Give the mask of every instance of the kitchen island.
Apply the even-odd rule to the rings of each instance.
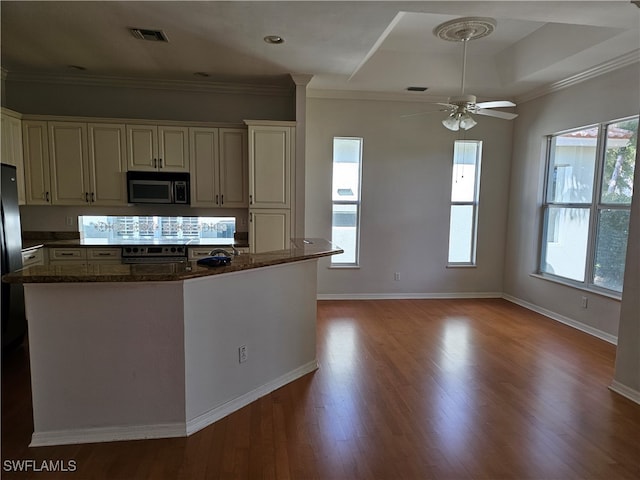
[[[35,266],[4,276],[3,281],[24,283],[28,324],[34,419],[33,446],[181,436],[187,436],[280,387],[317,368],[315,342],[317,259],[343,251],[322,239],[294,240],[289,250],[233,257],[231,265],[220,267],[203,267],[194,262],[158,264],[92,264],[68,266],[62,270],[54,265]]]

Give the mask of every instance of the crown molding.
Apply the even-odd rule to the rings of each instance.
[[[565,89],[583,82],[614,71],[631,65],[640,61],[640,49],[636,49],[632,51],[577,74],[556,82],[551,83],[545,86],[519,96],[516,99],[516,103],[524,103],[537,98]]]
[[[225,82],[173,80],[159,79],[147,79],[132,77],[98,76],[88,75],[80,76],[6,72],[9,81],[16,82],[83,86],[129,88],[182,91],[201,93],[235,94],[277,96],[291,96],[296,90],[290,86],[255,84],[229,83]]]

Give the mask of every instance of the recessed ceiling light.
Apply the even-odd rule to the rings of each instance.
[[[67,67],[72,70],[81,71],[85,71],[87,70],[86,67],[81,66],[77,65],[68,65]]]
[[[209,74],[205,72],[196,72],[192,75],[199,77],[205,78],[210,77],[210,74]]]
[[[264,37],[264,41],[269,44],[280,44],[284,43],[284,38],[280,36],[276,35],[269,35]]]
[[[427,87],[414,86],[410,86],[405,89],[408,91],[419,92],[423,92],[427,90],[429,88]]]

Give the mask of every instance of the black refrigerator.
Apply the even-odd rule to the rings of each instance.
[[[20,219],[18,201],[16,167],[9,165],[1,164],[1,188],[0,192],[1,204],[1,211],[0,242],[1,254],[0,258],[2,275],[22,268],[22,257],[21,253],[22,245]],[[21,344],[26,333],[27,327],[25,315],[23,286],[19,284],[10,284],[1,282],[1,322],[2,352]]]

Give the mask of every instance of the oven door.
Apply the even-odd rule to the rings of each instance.
[[[169,180],[155,180],[129,179],[128,186],[128,199],[129,203],[146,203],[169,204],[173,203],[173,182]]]

